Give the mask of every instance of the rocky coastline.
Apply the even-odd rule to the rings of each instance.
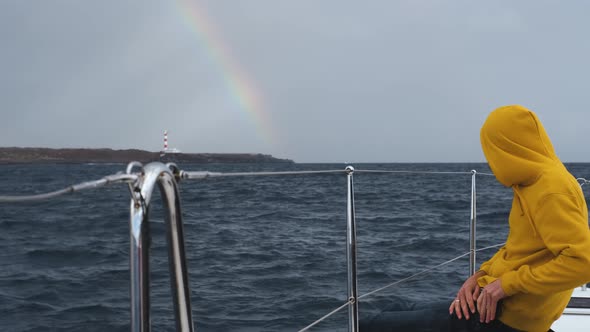
[[[170,153],[152,152],[143,150],[133,149],[122,150],[104,149],[71,148],[63,149],[39,148],[5,147],[0,147],[0,164],[7,164],[30,163],[36,164],[51,163],[127,163],[131,161],[138,161],[145,163],[155,161],[185,163],[293,163],[293,160],[276,158],[270,155],[265,154],[233,153]]]

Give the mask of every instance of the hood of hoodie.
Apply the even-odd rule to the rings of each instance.
[[[528,185],[534,183],[546,168],[561,164],[555,153],[553,146],[544,128],[535,113],[522,106],[516,105],[511,105],[498,108],[490,114],[481,128],[480,135],[482,149],[490,167],[499,182],[508,187],[519,185]]]

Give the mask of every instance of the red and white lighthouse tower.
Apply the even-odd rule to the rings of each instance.
[[[166,129],[164,132],[164,147],[163,152],[167,152],[168,150],[168,136],[167,136],[168,134]]]
[[[168,132],[166,129],[164,132],[164,147],[162,151],[161,150],[161,155],[168,154],[177,153],[181,153],[181,151],[175,148],[173,148],[169,149],[168,144]]]

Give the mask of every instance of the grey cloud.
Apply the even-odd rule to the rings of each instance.
[[[228,1],[193,1],[206,11],[209,20],[248,81],[257,87],[263,99],[263,116],[275,133],[268,139],[253,116],[237,104],[227,84],[225,71],[207,49],[207,44],[183,14],[182,1],[54,1],[48,2],[18,1],[0,2],[0,38],[3,42],[0,58],[0,140],[4,146],[73,146],[160,149],[162,130],[169,129],[172,145],[189,152],[262,152],[306,162],[341,161],[484,161],[479,148],[479,127],[490,110],[506,103],[521,103],[536,111],[544,123],[562,160],[588,161],[583,144],[590,116],[585,88],[589,71],[590,45],[585,36],[590,27],[585,16],[590,6],[587,2],[515,1],[476,2],[470,1],[304,1]]]

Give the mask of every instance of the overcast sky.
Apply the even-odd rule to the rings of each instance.
[[[167,128],[171,146],[186,152],[246,152],[271,154],[301,162],[443,162],[484,161],[479,142],[479,130],[488,113],[499,105],[520,103],[536,111],[545,126],[562,161],[590,161],[590,37],[590,1],[535,1],[305,0],[138,0],[64,1],[1,0],[0,13],[0,146],[137,148],[155,151],[162,149],[162,133]]]

